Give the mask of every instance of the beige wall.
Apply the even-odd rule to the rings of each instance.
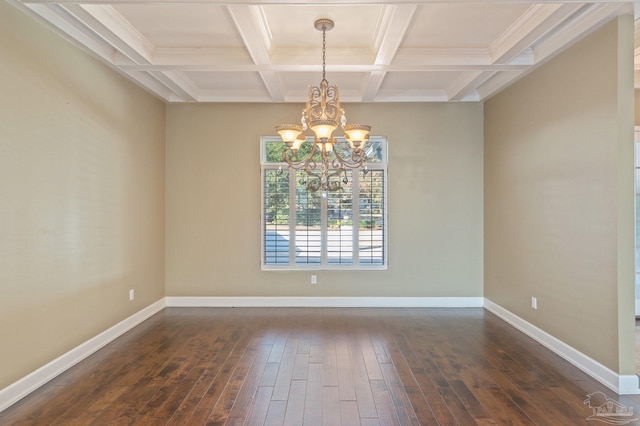
[[[260,135],[275,135],[274,124],[298,120],[303,104],[228,104],[168,105],[167,110],[167,229],[166,288],[167,296],[482,296],[483,257],[482,180],[482,105],[478,104],[362,104],[346,106],[350,121],[372,123],[373,134],[387,136],[389,145],[388,199],[389,219],[389,271],[317,271],[318,285],[310,285],[310,272],[260,271],[260,182],[259,143]]]
[[[640,126],[640,90],[635,90],[634,92],[635,96],[635,100],[634,104],[635,110],[634,108],[635,114],[635,120],[634,122],[635,126]]]
[[[633,174],[633,24],[631,16],[613,21],[485,103],[485,296],[495,302],[621,374],[633,374],[633,261],[634,257]],[[532,295],[538,298],[538,311],[530,308]]]
[[[5,2],[0,1],[0,343],[0,389],[8,385],[164,296],[164,105]],[[134,288],[137,296],[133,302],[128,302],[128,290]]]

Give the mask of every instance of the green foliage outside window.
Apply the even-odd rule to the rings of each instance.
[[[265,170],[266,189],[265,218],[267,225],[285,225],[289,223],[289,173],[296,173],[296,225],[315,227],[321,226],[321,200],[320,193],[307,193],[305,186],[307,177],[303,171],[294,171],[285,165],[281,170]],[[360,191],[359,213],[360,217],[359,224],[360,229],[380,229],[383,214],[384,198],[382,180],[382,175],[374,171],[366,173],[358,172]],[[344,189],[328,194],[327,219],[328,228],[339,228],[343,226],[353,226],[353,220],[351,186],[352,172],[348,171],[348,184],[342,185]],[[282,163],[282,152],[285,147],[284,142],[278,141],[265,143],[265,157],[266,163]],[[309,153],[312,147],[312,143],[304,143],[299,150],[298,158],[305,158]],[[379,161],[375,154],[371,156],[370,161],[375,162]],[[379,149],[380,142],[376,142],[372,147]],[[316,153],[314,157],[320,162],[320,154]]]
[[[282,153],[285,148],[284,142],[269,142],[265,144],[265,158],[267,163],[278,163],[283,162],[283,155]],[[298,151],[298,157],[300,160],[305,158],[311,151],[312,147],[312,143],[306,143],[302,144]],[[317,151],[314,155],[314,161],[321,161],[321,154]]]
[[[285,225],[289,223],[289,192],[288,171],[284,170],[279,173],[278,170],[265,170],[265,177],[266,186],[265,195],[266,199],[265,206],[265,220],[267,224],[276,225]]]

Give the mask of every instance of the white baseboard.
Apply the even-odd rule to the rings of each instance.
[[[166,307],[173,307],[483,307],[483,297],[166,297]]]
[[[129,317],[57,358],[10,385],[0,390],[0,412],[7,408],[27,395],[84,359],[156,313],[165,308],[165,299],[161,299]]]
[[[620,375],[602,364],[579,351],[541,329],[523,319],[490,300],[484,299],[484,308],[535,340],[569,362],[606,386],[618,394],[640,394],[640,385],[638,375]]]

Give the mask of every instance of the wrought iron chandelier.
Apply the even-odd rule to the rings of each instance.
[[[341,108],[337,84],[330,86],[326,78],[326,32],[334,28],[334,22],[329,19],[317,19],[313,26],[322,33],[322,79],[319,87],[309,85],[309,98],[302,112],[301,124],[282,124],[275,127],[285,144],[282,154],[283,161],[291,168],[305,171],[307,175],[305,183],[307,190],[313,192],[321,190],[324,194],[328,191],[336,191],[342,188],[342,183],[348,183],[346,170],[361,168],[366,161],[365,146],[369,138],[370,126],[362,124],[347,124],[345,111]],[[310,149],[306,155],[301,155],[301,147],[308,142],[304,131],[311,129],[313,138]],[[332,134],[340,126],[345,131],[344,140],[340,141]]]

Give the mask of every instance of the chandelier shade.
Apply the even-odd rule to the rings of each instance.
[[[367,125],[354,124],[344,125],[343,128],[346,134],[345,138],[348,140],[352,149],[359,148],[362,143],[366,142],[369,138],[369,134],[371,127]]]
[[[331,120],[316,120],[310,122],[309,126],[314,133],[317,139],[326,139],[331,138],[333,132],[338,126],[336,122]]]
[[[308,100],[302,112],[301,124],[282,124],[275,127],[285,145],[282,154],[283,161],[291,168],[303,170],[307,173],[306,186],[309,191],[321,190],[325,195],[327,191],[336,191],[341,189],[343,183],[348,183],[346,169],[359,169],[365,164],[366,156],[364,149],[369,138],[371,126],[363,124],[347,124],[346,114],[340,103],[338,85],[330,85],[326,79],[326,32],[334,28],[334,22],[329,19],[318,19],[313,26],[322,33],[322,79],[319,86],[309,85]],[[303,133],[309,129],[312,133],[311,147],[304,158],[299,158],[300,147],[307,142],[307,136]],[[341,137],[335,137],[334,133],[340,126],[345,134]],[[338,152],[333,146],[340,143],[345,144],[345,149]]]
[[[298,137],[302,134],[303,130],[301,125],[289,124],[283,124],[275,127],[277,132],[288,147],[291,147],[294,142]]]

